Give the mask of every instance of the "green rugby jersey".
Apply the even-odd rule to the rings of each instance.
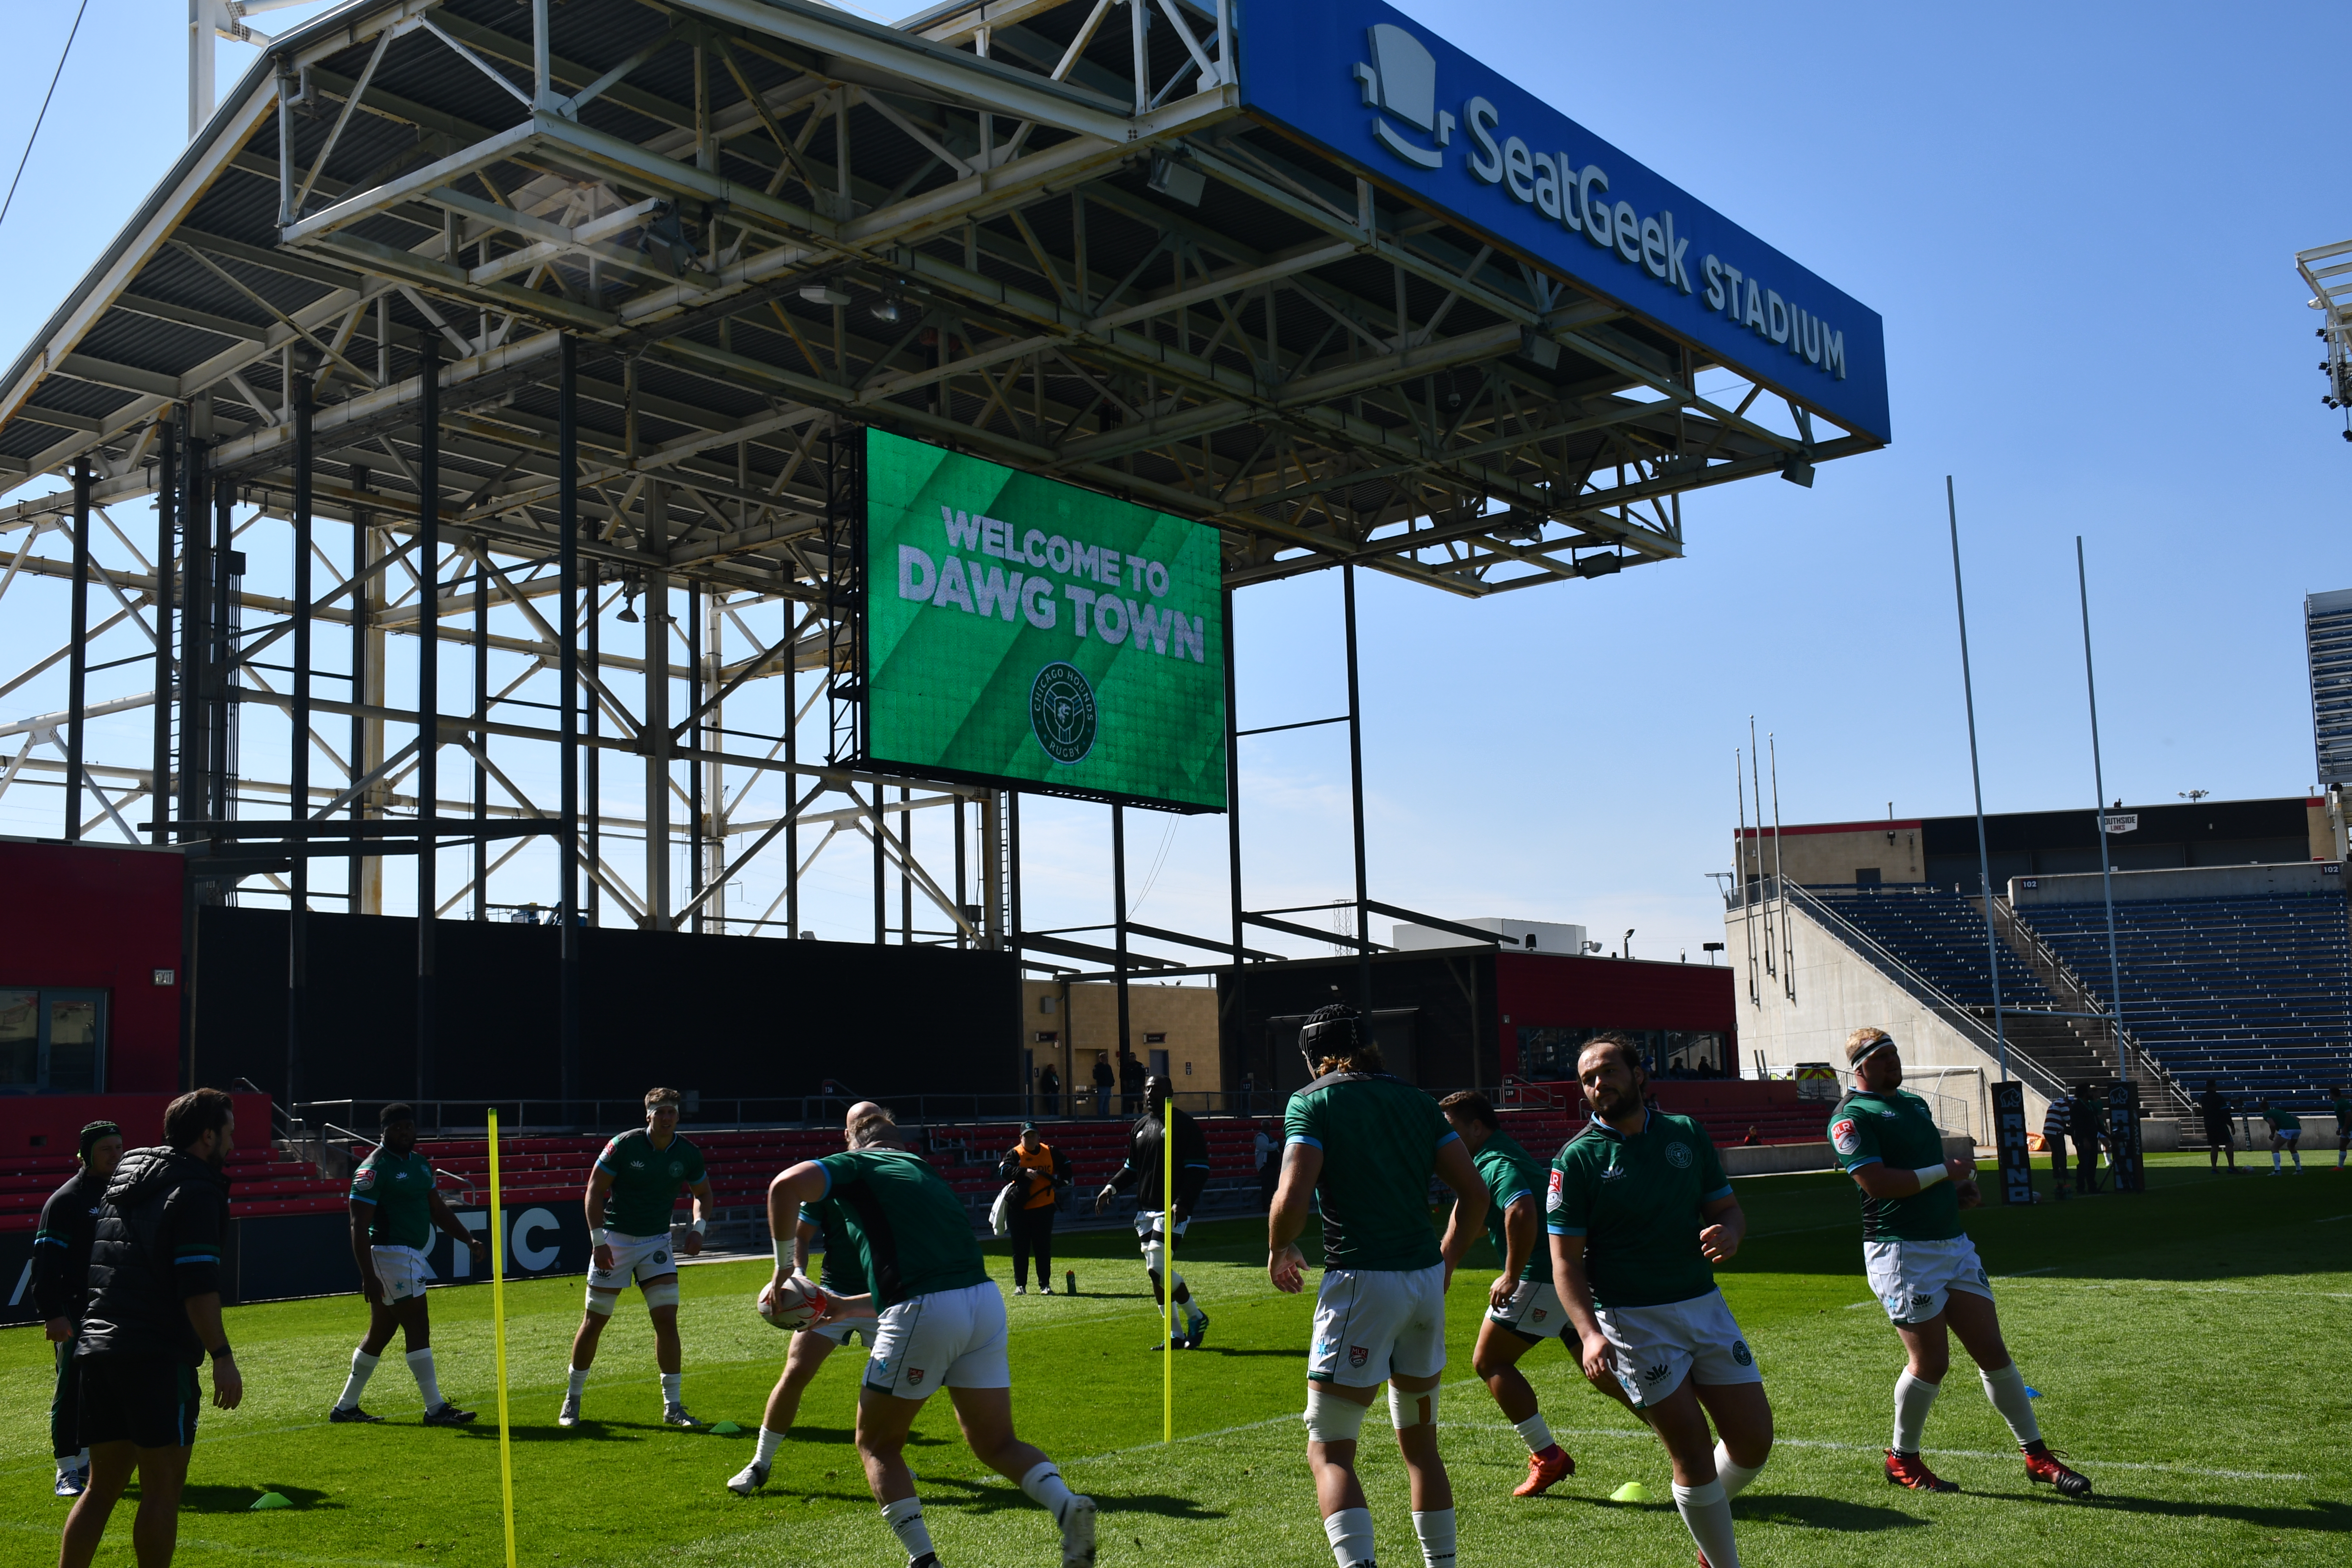
[[[818,1282],[833,1293],[846,1296],[864,1295],[870,1288],[855,1243],[851,1238],[846,1221],[835,1200],[826,1199],[815,1205],[801,1205],[799,1219],[818,1228],[815,1249],[822,1256]]]
[[[605,1205],[604,1222],[608,1229],[631,1237],[667,1236],[680,1190],[705,1181],[705,1162],[699,1150],[683,1134],[674,1134],[667,1147],[656,1149],[646,1130],[640,1128],[610,1140],[595,1164],[614,1179]]]
[[[426,1248],[431,1237],[430,1198],[436,1183],[431,1163],[413,1147],[406,1155],[395,1154],[382,1145],[369,1154],[353,1172],[349,1201],[373,1206],[368,1233],[372,1245]]]
[[[1541,1205],[1546,1198],[1547,1181],[1542,1164],[1515,1140],[1498,1131],[1492,1133],[1474,1156],[1474,1163],[1488,1191],[1487,1230],[1499,1266],[1508,1258],[1505,1213],[1513,1202],[1525,1197]],[[1522,1281],[1552,1282],[1552,1271],[1549,1243],[1539,1224],[1530,1256],[1518,1277]]]
[[[2264,1110],[2264,1118],[2273,1131],[2299,1131],[2301,1128],[2299,1117],[2283,1107],[2273,1106]]]
[[[2341,1140],[2352,1127],[2352,1098],[2338,1097],[2330,1101],[2331,1112],[2335,1119],[2336,1134]]]
[[[911,1152],[892,1148],[876,1148],[830,1154],[816,1162],[828,1179],[824,1201],[845,1222],[878,1310],[922,1295],[970,1287],[988,1281],[982,1253],[963,1205],[925,1159]]]
[[[1429,1184],[1439,1147],[1459,1139],[1433,1097],[1389,1074],[1334,1073],[1317,1079],[1291,1097],[1286,1111],[1286,1143],[1305,1143],[1321,1150],[1322,1164],[1317,1188],[1321,1206],[1326,1268],[1351,1270],[1418,1270],[1442,1262],[1441,1247],[1430,1223]]]
[[[1840,1100],[1832,1114],[1828,1134],[1842,1165],[1849,1173],[1874,1162],[1906,1170],[1944,1163],[1946,1156],[1940,1131],[1922,1098],[1899,1089],[1883,1096],[1855,1089]],[[1962,1235],[1957,1188],[1947,1179],[1909,1196],[1881,1200],[1861,1194],[1864,1239],[1944,1240]]]
[[[1664,1305],[1700,1297],[1716,1289],[1712,1269],[1698,1246],[1702,1205],[1731,1194],[1731,1187],[1709,1137],[1695,1120],[1650,1110],[1640,1131],[1630,1139],[1596,1119],[1554,1158],[1547,1203],[1549,1234],[1585,1237],[1584,1268],[1596,1304],[1610,1309]]]

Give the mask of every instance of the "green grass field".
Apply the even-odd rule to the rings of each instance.
[[[1830,1174],[1743,1181],[1750,1237],[1723,1286],[1764,1368],[1781,1436],[1769,1468],[1735,1505],[1745,1559],[1761,1564],[1844,1564],[1893,1548],[1917,1563],[2263,1563],[2308,1561],[2352,1531],[2351,1181],[2326,1154],[2299,1178],[2210,1178],[2200,1158],[2162,1158],[2147,1194],[1978,1214],[1970,1227],[1998,1283],[2004,1325],[2053,1443],[2097,1483],[2096,1500],[2072,1504],[2026,1484],[2006,1432],[1960,1361],[1927,1431],[1930,1460],[1964,1492],[1930,1498],[1889,1488],[1878,1469],[1901,1352],[1863,1284],[1852,1186]],[[1082,1295],[1008,1300],[1020,1429],[1103,1504],[1102,1562],[1322,1568],[1330,1563],[1307,1480],[1299,1412],[1311,1296],[1279,1297],[1265,1279],[1258,1223],[1199,1226],[1182,1267],[1214,1318],[1208,1349],[1177,1358],[1177,1442],[1164,1447],[1154,1310],[1124,1233],[1064,1237]],[[423,1429],[414,1382],[389,1352],[366,1400],[386,1425],[337,1429],[324,1424],[363,1321],[356,1298],[243,1307],[229,1314],[248,1390],[240,1411],[205,1415],[182,1524],[183,1563],[494,1564],[502,1559],[488,1289],[459,1287],[432,1296],[442,1386],[485,1415],[471,1430]],[[582,1286],[568,1279],[509,1290],[519,1558],[526,1565],[801,1564],[892,1568],[901,1559],[866,1493],[850,1444],[859,1350],[838,1351],[813,1386],[764,1495],[746,1501],[722,1490],[751,1441],[664,1429],[646,1318],[625,1303],[606,1336],[581,1429],[552,1425]],[[1666,1494],[1664,1451],[1618,1406],[1589,1389],[1557,1347],[1538,1347],[1526,1364],[1579,1473],[1542,1500],[1512,1500],[1525,1450],[1468,1371],[1484,1272],[1475,1264],[1453,1292],[1444,1445],[1458,1492],[1462,1563],[1690,1563],[1693,1551],[1672,1507],[1606,1501],[1629,1479]],[[919,1417],[912,1453],[936,1542],[950,1568],[1052,1563],[1056,1538],[1044,1514],[963,1451],[944,1398]],[[698,1415],[754,1426],[786,1344],[749,1309],[764,1262],[694,1267],[684,1273],[687,1400]],[[0,1335],[0,1561],[50,1562],[67,1503],[48,1495],[48,1350],[34,1329]],[[1417,1563],[1394,1448],[1367,1442],[1365,1472],[1386,1563]],[[127,1501],[100,1562],[131,1562]],[[247,1511],[265,1487],[294,1500],[291,1510]]]

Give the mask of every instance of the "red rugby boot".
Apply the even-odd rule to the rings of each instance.
[[[1539,1495],[1561,1479],[1574,1474],[1574,1460],[1564,1449],[1555,1443],[1542,1452],[1530,1455],[1528,1477],[1512,1491],[1515,1497],[1531,1497]]]
[[[2094,1490],[2090,1479],[2068,1467],[2047,1446],[2038,1445],[2024,1451],[2027,1476],[2031,1483],[2051,1485],[2063,1496],[2070,1498],[2090,1497]]]
[[[1889,1449],[1886,1453],[1885,1467],[1887,1481],[1916,1490],[1942,1493],[1956,1492],[1960,1489],[1957,1484],[1939,1478],[1927,1468],[1920,1455],[1906,1455]]]

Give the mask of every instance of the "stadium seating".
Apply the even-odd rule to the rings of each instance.
[[[1965,1008],[1990,1009],[1993,999],[1985,918],[1978,905],[1944,888],[1896,886],[1881,889],[1812,888],[1806,890]],[[1998,948],[2001,999],[2005,1006],[2024,1009],[2063,1010],[2063,1005],[2022,959],[2003,943]]]
[[[228,1163],[233,1217],[330,1211],[342,1207],[349,1184],[321,1178],[308,1161],[284,1158],[267,1147],[236,1149]],[[77,1163],[70,1154],[14,1157],[0,1165],[0,1232],[37,1229],[39,1212],[47,1196],[71,1175]]]

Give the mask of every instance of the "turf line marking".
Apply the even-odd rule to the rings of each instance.
[[[1173,1440],[1178,1444],[1204,1441],[1286,1423],[1304,1422],[1303,1412],[1283,1415],[1202,1433],[1182,1435]],[[1127,1456],[1166,1448],[1171,1444],[1151,1442],[1062,1462],[1066,1466],[1102,1462]],[[1475,1376],[1441,1384],[1439,1391],[1485,1386]]]
[[[2003,1279],[2025,1278],[2055,1273],[2062,1266],[2047,1266],[2042,1268],[2018,1271],[1994,1278]]]
[[[2158,1462],[2137,1462],[2084,1459],[2097,1468],[2169,1472],[2236,1479],[2304,1482],[2313,1479],[2306,1474],[2230,1470]],[[1773,1446],[1822,1450],[1882,1454],[1883,1447],[1875,1445],[1776,1436]],[[1554,1426],[1553,1435],[1586,1438],[1653,1440],[1653,1433],[1618,1428],[1577,1428]],[[1925,1449],[1938,1456],[1997,1461],[2019,1458],[2016,1454],[1983,1451]],[[1510,1424],[1500,1422],[1465,1422],[1448,1425],[1497,1432],[1517,1431]]]
[[[2328,1216],[2312,1223],[2315,1224],[2327,1224],[2352,1218],[2352,1214]]]

